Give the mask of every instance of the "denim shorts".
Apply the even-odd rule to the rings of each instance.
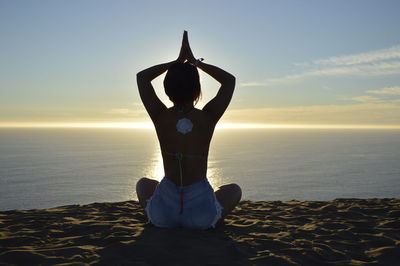
[[[151,198],[147,200],[147,204],[145,210],[149,220],[152,224],[158,227],[167,228],[182,227],[196,229],[207,229],[211,227],[215,228],[215,225],[221,217],[222,207],[218,201],[212,188],[207,179],[205,178],[190,185],[183,187],[183,203],[181,206],[181,198],[180,187],[175,184],[165,176],[157,186],[155,191]]]

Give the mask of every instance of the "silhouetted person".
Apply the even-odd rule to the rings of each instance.
[[[156,226],[169,228],[181,226],[191,228],[206,229],[215,226],[218,220],[224,217],[235,208],[241,198],[241,189],[237,184],[222,185],[215,193],[208,181],[206,176],[209,147],[215,126],[229,105],[235,86],[235,77],[229,73],[215,66],[204,63],[194,57],[188,42],[187,32],[184,31],[181,49],[177,60],[151,67],[142,71],[137,74],[137,83],[141,99],[155,126],[162,154],[165,176],[160,182],[147,178],[142,178],[137,182],[136,189],[139,202],[145,210],[150,222]],[[221,84],[218,94],[200,110],[194,107],[201,94],[201,89],[198,68],[207,73]],[[166,71],[168,71],[164,80],[165,92],[173,103],[173,107],[167,108],[157,96],[151,83],[151,81]]]

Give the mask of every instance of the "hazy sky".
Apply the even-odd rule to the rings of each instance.
[[[400,125],[400,1],[231,1],[38,1],[0,0],[0,123],[13,122],[143,122],[149,120],[140,101],[134,75],[145,67],[177,59],[183,30],[189,30],[189,38],[195,56],[205,58],[205,62],[214,64],[234,74],[238,80],[235,94],[223,122],[290,124],[335,124]],[[200,107],[214,96],[219,85],[203,74],[203,98]],[[170,105],[163,93],[161,78],[153,82],[161,98]]]

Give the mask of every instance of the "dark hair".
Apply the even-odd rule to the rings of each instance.
[[[176,105],[182,105],[190,102],[196,104],[201,96],[201,89],[200,82],[199,73],[196,67],[188,63],[184,63],[176,62],[171,65],[168,70],[164,80],[164,86],[165,92],[171,101]]]

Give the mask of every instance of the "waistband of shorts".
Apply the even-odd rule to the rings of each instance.
[[[210,190],[211,189],[212,191],[212,187],[209,183],[207,178],[204,178],[192,184],[183,187],[183,189],[184,193],[188,195],[188,194],[193,196],[201,194]],[[174,183],[169,179],[170,178],[164,177],[161,181],[159,185],[160,185],[160,189],[166,192],[175,193],[179,193],[181,188]]]

